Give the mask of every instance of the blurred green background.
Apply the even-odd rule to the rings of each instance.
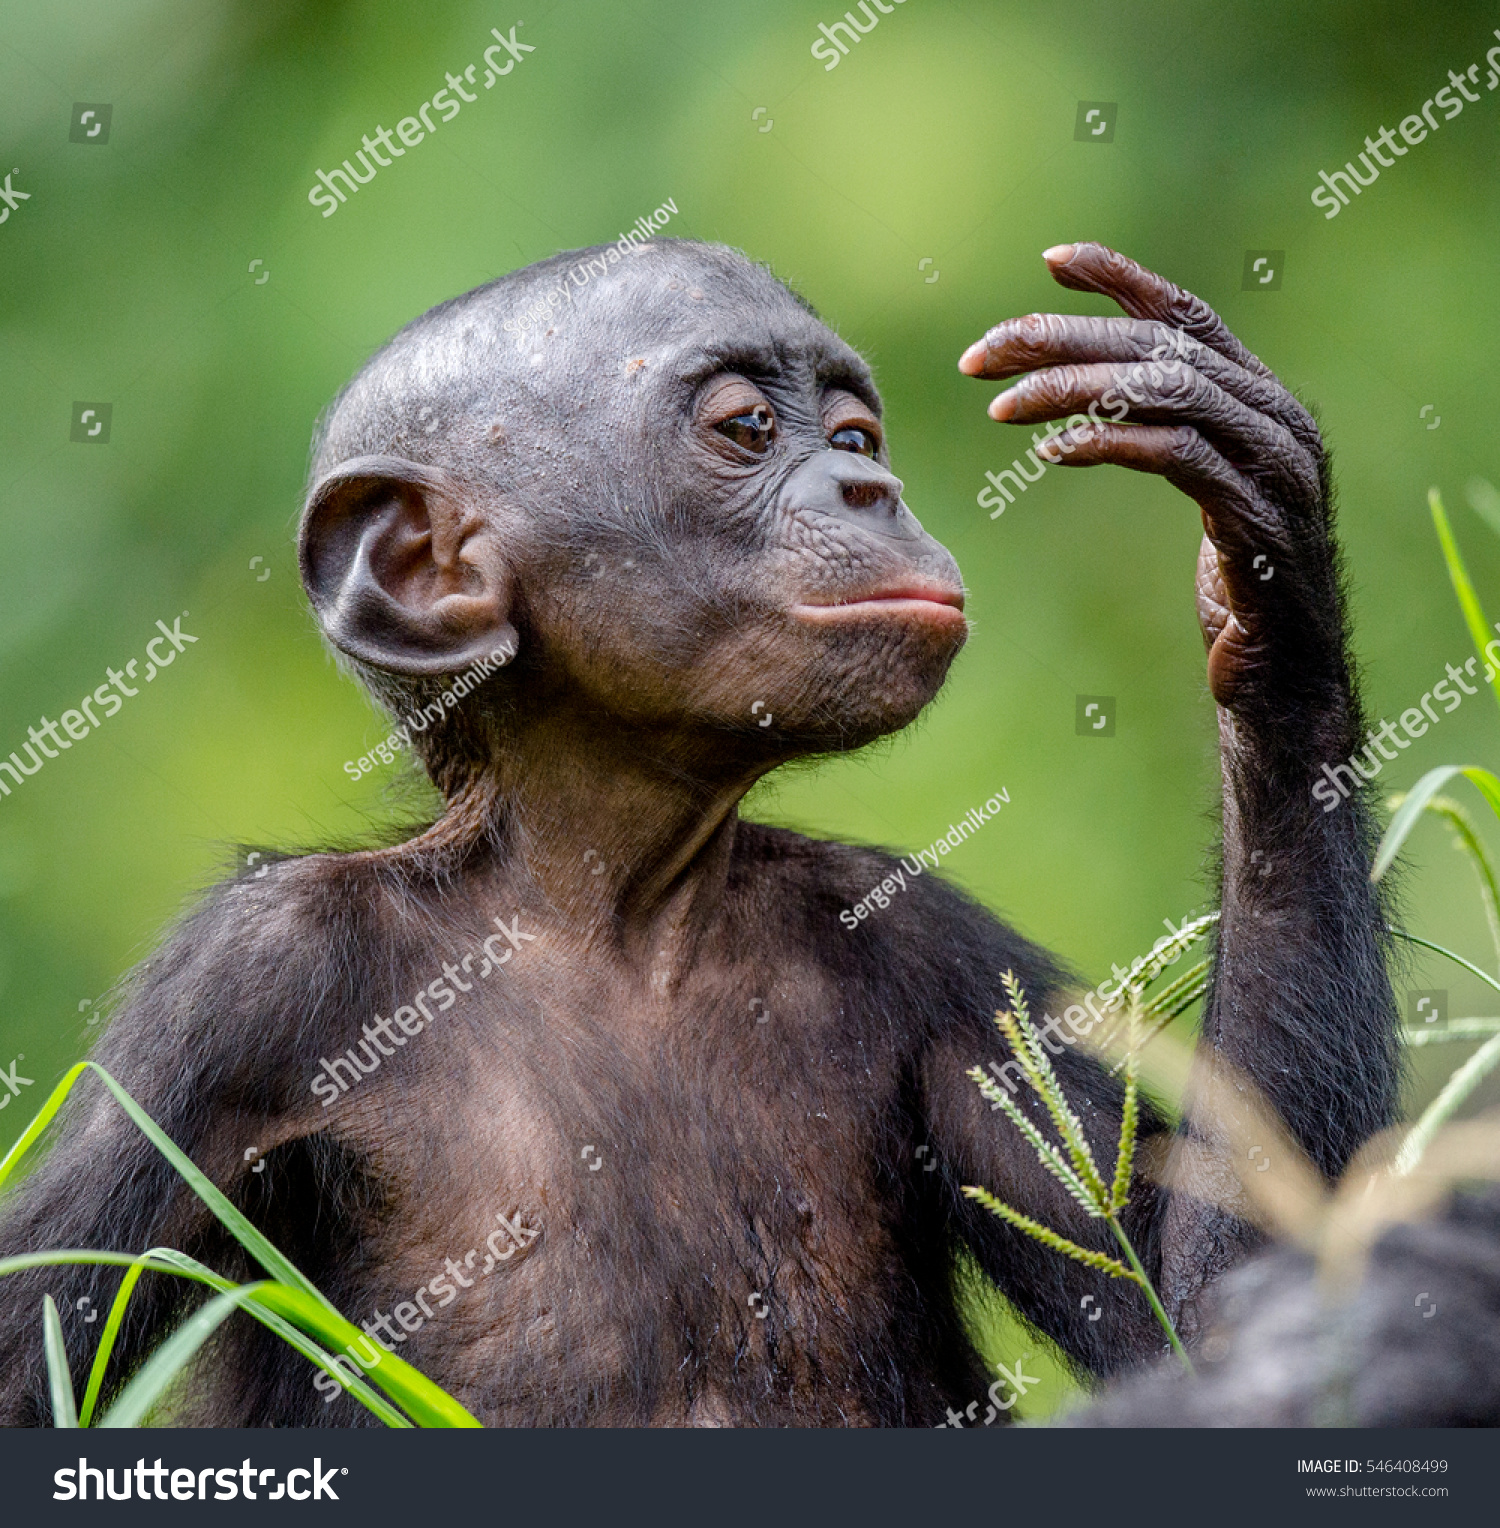
[[[1192,601],[1197,511],[1162,482],[1114,470],[1049,473],[994,522],[975,504],[985,473],[1022,452],[1027,434],[986,420],[992,387],[959,377],[955,357],[992,322],[1031,310],[1111,311],[1046,279],[1039,250],[1079,236],[1111,242],[1199,293],[1320,412],[1338,469],[1358,649],[1372,714],[1394,718],[1469,650],[1423,503],[1428,484],[1442,484],[1479,585],[1500,608],[1500,543],[1461,502],[1467,478],[1497,475],[1496,161],[1500,99],[1483,88],[1493,8],[1267,0],[1217,5],[906,0],[830,72],[809,53],[832,4],[543,3],[50,2],[0,5],[0,175],[27,194],[0,228],[1,753],[103,682],[181,612],[198,642],[100,729],[0,801],[0,1063],[36,1080],[0,1122],[3,1147],[90,1038],[93,1005],[243,842],[299,846],[358,838],[421,796],[389,766],[353,784],[343,769],[387,730],[323,652],[298,592],[291,538],[314,417],[375,346],[428,305],[559,249],[609,240],[671,196],[680,210],[666,231],[738,245],[793,282],[876,367],[907,502],[959,558],[972,593],[973,638],[931,713],[896,742],[767,784],[751,812],[821,833],[919,848],[1003,785],[1012,804],[947,860],[948,871],[1093,978],[1205,903],[1216,788],[1214,727]],[[519,21],[526,61],[325,220],[306,198],[315,176],[409,113]],[[1319,170],[1335,168],[1477,61],[1481,95],[1330,222],[1308,200]],[[1434,825],[1418,830],[1405,889],[1410,925],[1483,961],[1488,944],[1467,869]],[[1398,789],[1438,762],[1494,762],[1497,718],[1481,696],[1390,764],[1381,783]],[[1450,989],[1453,1014],[1491,1012],[1481,986],[1449,967],[1418,963],[1401,985]],[[1119,697],[1113,738],[1075,735],[1077,693]],[[1248,249],[1286,251],[1279,290],[1240,290]],[[69,440],[77,400],[113,404],[107,445]],[[1118,103],[1112,142],[1074,141],[1079,101]],[[70,142],[75,102],[112,106],[108,142]],[[1468,1050],[1425,1050],[1434,1078]]]

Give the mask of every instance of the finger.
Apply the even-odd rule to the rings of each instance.
[[[1232,462],[1244,465],[1250,477],[1261,478],[1293,502],[1307,502],[1319,494],[1319,465],[1283,425],[1251,409],[1189,366],[1169,373],[1151,363],[1121,364],[1062,365],[1031,373],[992,402],[991,417],[1018,425],[1088,413],[1096,423],[1102,408],[1115,423],[1128,419],[1141,425],[1189,423]]]
[[[1254,489],[1191,425],[1124,425],[1090,422],[1069,427],[1043,442],[1035,454],[1052,465],[1073,466],[1117,465],[1162,476],[1207,508],[1209,500],[1222,513],[1232,518],[1251,515],[1257,499]]]
[[[1069,289],[1100,293],[1117,302],[1133,318],[1158,320],[1180,330],[1257,376],[1272,376],[1270,369],[1246,348],[1204,301],[1104,245],[1088,241],[1053,247],[1043,253],[1054,279]]]
[[[1151,362],[1163,370],[1172,370],[1182,361],[1176,342],[1180,333],[1161,323],[1140,319],[1047,314],[1033,314],[1003,321],[967,350],[958,365],[965,374],[990,379],[1002,379],[1060,364]],[[1316,424],[1302,406],[1273,376],[1254,374],[1205,346],[1193,345],[1192,363],[1197,371],[1256,412],[1267,414],[1295,434],[1305,445],[1316,438]]]
[[[1145,357],[1173,332],[1163,325],[1127,318],[1035,313],[1005,320],[991,328],[959,357],[959,370],[966,375],[989,379],[1001,379],[1050,365],[1071,361],[1127,361]]]

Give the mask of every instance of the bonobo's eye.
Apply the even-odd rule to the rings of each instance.
[[[775,424],[774,417],[768,405],[762,403],[756,405],[750,412],[739,414],[718,423],[716,429],[743,448],[756,454],[763,454],[769,449],[774,433]]]
[[[830,435],[830,445],[836,449],[854,452],[873,458],[877,453],[878,445],[874,437],[865,429],[847,425]]]
[[[822,402],[822,421],[830,447],[875,458],[879,453],[882,439],[880,424],[864,401],[844,389],[829,389]]]
[[[768,399],[758,386],[742,375],[725,371],[710,379],[700,391],[695,403],[694,414],[699,427],[723,455],[734,461],[745,462],[741,452],[763,457],[775,442],[778,433],[776,415]]]

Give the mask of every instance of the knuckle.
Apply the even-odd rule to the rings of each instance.
[[[1034,363],[1047,353],[1050,330],[1045,314],[1030,314],[1012,321],[1008,339],[1008,349],[1017,360]]]
[[[1056,315],[1034,313],[1010,321],[995,333],[1002,333],[1007,354],[1019,362],[1033,365],[1041,363],[1057,352],[1064,333],[1064,321]]]
[[[1184,366],[1159,375],[1158,389],[1162,402],[1169,407],[1202,411],[1213,405],[1217,391],[1195,368]]]
[[[1208,470],[1212,464],[1213,452],[1199,432],[1190,425],[1179,425],[1172,427],[1167,449],[1171,460],[1177,467],[1194,472],[1202,472]]]
[[[1141,320],[1134,323],[1131,336],[1136,345],[1144,352],[1159,359],[1169,361],[1178,356],[1182,332],[1169,323],[1151,320]]]
[[[1022,406],[1050,408],[1069,396],[1074,388],[1077,368],[1064,365],[1033,371],[1017,384],[1018,404]]]
[[[1220,330],[1225,327],[1217,313],[1202,298],[1172,285],[1170,309],[1177,327],[1199,334]]]

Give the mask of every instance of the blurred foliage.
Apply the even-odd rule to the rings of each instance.
[[[0,3],[0,175],[28,194],[0,228],[1,753],[104,681],[180,611],[199,642],[103,727],[0,801],[0,1067],[20,1053],[40,1095],[84,1050],[94,1003],[223,864],[233,842],[305,845],[354,839],[422,795],[386,768],[353,785],[343,770],[386,730],[321,649],[298,592],[291,536],[314,417],[371,350],[428,305],[556,250],[611,239],[670,195],[681,210],[668,231],[738,245],[794,283],[877,367],[907,502],[957,554],[972,592],[973,637],[941,699],[909,735],[861,755],[787,773],[758,790],[751,810],[813,831],[905,846],[924,844],[1003,785],[1013,802],[944,867],[1027,932],[1096,975],[1207,902],[1216,736],[1191,598],[1198,514],[1162,482],[1117,471],[1049,472],[996,522],[975,504],[986,470],[1009,463],[1026,438],[984,417],[990,389],[956,374],[956,355],[992,322],[1031,309],[1110,310],[1048,281],[1038,251],[1078,236],[1113,243],[1203,295],[1319,412],[1336,456],[1356,635],[1372,714],[1395,716],[1468,648],[1423,507],[1426,488],[1496,474],[1496,177],[1500,92],[1469,105],[1330,222],[1308,200],[1313,185],[1494,45],[1491,10],[1462,0],[1428,12],[1377,2],[1079,3],[1066,11],[1008,0],[906,0],[830,72],[809,53],[833,7],[777,0],[746,6],[553,0],[523,7],[205,0]],[[408,113],[524,16],[525,63],[325,220],[306,200],[314,176]],[[1484,922],[1442,834],[1415,837],[1405,884],[1410,921],[1458,949],[1483,949]],[[1381,787],[1401,788],[1450,758],[1489,762],[1486,708],[1464,707],[1390,765]],[[1453,1014],[1487,1011],[1477,982],[1419,962],[1409,985],[1451,988]],[[70,442],[70,409],[79,398],[114,404],[108,445]],[[1075,694],[1118,696],[1113,738],[1074,735]],[[1287,251],[1279,291],[1239,290],[1247,248]],[[1120,103],[1111,144],[1073,140],[1080,99]],[[68,141],[77,101],[113,105],[108,143]],[[1466,534],[1480,592],[1500,589],[1500,545]],[[0,1147],[12,1140],[29,1108],[0,1119]]]

